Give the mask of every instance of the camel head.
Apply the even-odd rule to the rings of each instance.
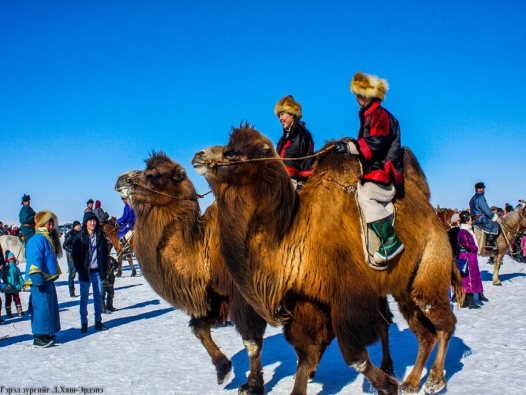
[[[146,165],[146,169],[142,171],[135,170],[126,172],[119,177],[115,186],[115,190],[124,198],[128,199],[131,206],[136,211],[143,205],[165,206],[186,200],[195,201],[197,197],[194,185],[189,179],[184,168],[178,163],[173,161],[163,152],[153,152],[150,157],[145,161]]]
[[[204,149],[195,154],[192,163],[197,172],[205,177],[217,196],[219,184],[238,187],[247,186],[252,187],[256,178],[260,179],[270,172],[277,172],[281,174],[280,180],[284,183],[284,189],[288,189],[292,192],[292,186],[285,167],[276,152],[271,141],[249,124],[243,124],[238,128],[233,128],[228,144],[224,146],[215,146]]]

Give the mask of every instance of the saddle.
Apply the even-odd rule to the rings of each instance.
[[[494,256],[496,255],[496,251],[487,250],[486,247],[486,240],[489,233],[484,230],[483,228],[476,224],[473,224],[473,231],[475,235],[476,242],[478,246],[478,254],[481,256],[485,257]]]

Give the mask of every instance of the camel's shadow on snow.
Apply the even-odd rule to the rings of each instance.
[[[348,385],[357,380],[363,380],[362,389],[365,393],[377,393],[365,378],[346,365],[340,353],[336,340],[334,340],[324,354],[318,368],[314,381],[323,386],[318,395],[338,394]],[[292,347],[285,340],[282,333],[265,338],[263,346],[262,363],[265,373],[265,386],[268,393],[272,391],[279,381],[288,377],[292,378],[295,374],[297,358]],[[400,383],[408,375],[416,359],[418,344],[414,335],[408,328],[401,330],[395,322],[390,327],[390,343],[396,378]],[[446,377],[448,382],[454,374],[462,370],[463,366],[462,359],[471,353],[471,349],[460,338],[452,336],[445,363]],[[230,391],[237,388],[246,382],[245,372],[247,368],[248,358],[246,352],[243,348],[232,357],[233,369],[236,377],[224,388]],[[380,342],[368,348],[371,360],[376,366],[380,365],[382,357]],[[429,370],[434,359],[436,347],[426,365]],[[274,366],[273,373],[269,373],[270,369],[265,369],[266,366]],[[422,385],[427,378],[427,371],[422,380]],[[290,390],[293,385],[291,380]]]

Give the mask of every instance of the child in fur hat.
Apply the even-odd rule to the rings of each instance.
[[[281,158],[300,158],[313,155],[314,149],[314,142],[311,133],[305,128],[305,122],[301,121],[302,115],[302,109],[300,104],[294,100],[293,96],[289,95],[279,100],[274,109],[274,113],[278,117],[283,129],[283,134],[277,145],[277,151]],[[312,173],[313,159],[308,157],[308,159],[283,161],[294,185],[297,190],[301,189],[304,183]]]
[[[47,209],[36,214],[35,219],[36,231],[34,236],[26,244],[26,283],[31,286],[32,320],[32,331],[34,335],[34,346],[43,348],[51,346],[54,342],[56,333],[61,329],[57,295],[54,281],[60,276],[61,270],[57,260],[62,256],[62,248],[58,231],[58,220],[55,214]]]
[[[387,91],[389,87],[387,81],[372,75],[357,72],[353,77],[350,86],[351,92],[355,94],[360,108],[359,114],[360,126],[357,139],[347,142],[339,141],[335,144],[334,152],[358,155],[363,165],[363,177],[357,188],[357,200],[368,226],[378,237],[380,241],[380,247],[374,254],[374,260],[368,263],[371,267],[377,270],[383,270],[387,268],[388,262],[400,253],[404,249],[404,245],[398,238],[392,225],[390,218],[394,211],[393,199],[396,193],[396,186],[403,185],[403,175],[402,171],[403,153],[401,146],[400,128],[398,120],[381,105]]]
[[[6,298],[5,303],[6,315],[11,318],[13,316],[11,308],[12,301],[14,300],[19,318],[24,315],[19,292],[25,289],[25,282],[18,265],[19,262],[11,251],[7,250],[5,257],[6,265],[2,273],[3,282],[11,285],[10,289],[6,291]]]

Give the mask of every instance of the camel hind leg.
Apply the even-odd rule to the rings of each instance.
[[[232,367],[232,363],[220,349],[213,340],[211,336],[211,328],[212,324],[210,318],[198,318],[192,317],[190,321],[190,326],[194,334],[201,342],[209,354],[216,369],[218,384],[222,384],[225,380],[227,380],[231,372]]]
[[[419,390],[422,372],[438,339],[438,347],[434,362],[423,390],[428,394],[436,393],[443,389],[446,384],[444,369],[445,358],[451,337],[455,329],[456,319],[451,309],[446,289],[440,294],[436,294],[433,299],[419,298],[414,300],[405,296],[397,298],[401,313],[407,321],[410,328],[416,336],[419,344],[417,356],[413,369],[401,385],[400,389],[403,394],[416,394]]]

